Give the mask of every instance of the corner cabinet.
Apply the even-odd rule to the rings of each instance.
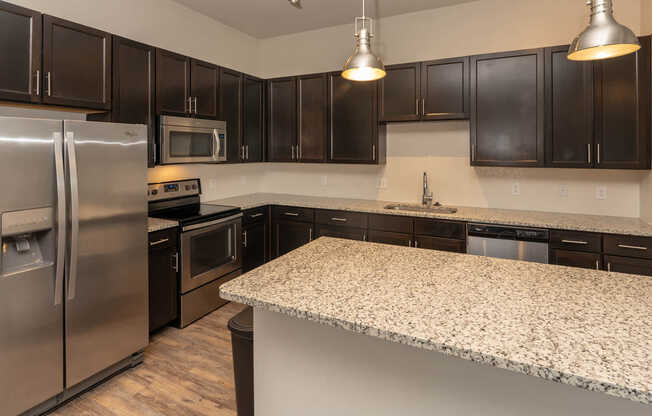
[[[43,15],[43,103],[104,110],[111,110],[111,67],[112,51],[111,35],[105,32],[47,15]]]
[[[227,161],[230,163],[235,163],[240,161],[242,156],[241,148],[243,131],[242,126],[242,105],[243,77],[242,73],[225,68],[220,68],[220,74],[219,97],[220,115],[220,119],[226,121],[227,135]]]
[[[264,92],[264,81],[258,78],[244,74],[243,88],[243,114],[242,155],[241,160],[247,163],[264,161]]]
[[[337,163],[385,164],[386,160],[386,125],[379,125],[378,114],[378,82],[353,82],[342,78],[340,72],[329,74],[330,92],[329,90],[330,124],[328,158],[328,162]]]
[[[470,60],[471,72],[471,166],[543,166],[544,159],[544,49],[539,49],[474,56]]]

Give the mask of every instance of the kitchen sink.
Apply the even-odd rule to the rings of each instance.
[[[404,211],[422,212],[431,213],[452,214],[458,212],[457,208],[450,207],[439,205],[428,206],[424,205],[412,204],[388,204],[383,208],[391,210]]]

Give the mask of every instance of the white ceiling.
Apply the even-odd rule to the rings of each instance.
[[[174,0],[200,13],[211,17],[225,24],[257,38],[267,38],[282,35],[349,23],[353,22],[355,17],[361,15],[362,7],[362,0],[301,0],[302,9],[295,8],[286,0]],[[391,16],[468,2],[476,0],[366,0],[367,15],[376,18]]]

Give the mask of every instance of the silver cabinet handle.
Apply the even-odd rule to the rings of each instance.
[[[40,70],[36,70],[36,95],[39,96],[40,96]]]
[[[564,240],[566,239],[562,240],[562,243],[580,245],[588,245],[588,242],[584,241],[574,240]]]
[[[156,246],[167,242],[169,241],[169,238],[165,238],[154,242],[150,242],[150,247]]]
[[[285,212],[284,215],[289,216],[297,217],[300,215],[297,213],[289,212]]]
[[[313,239],[313,231],[312,226],[309,230],[309,241],[312,241]]]
[[[66,246],[66,231],[67,227],[66,220],[66,201],[65,178],[63,147],[63,139],[60,132],[54,132],[54,148],[56,179],[57,201],[57,243],[56,266],[54,305],[60,305],[63,301],[63,286]]]
[[[417,248],[418,248],[418,242],[415,238],[414,243],[414,247]]]
[[[176,272],[180,271],[179,270],[179,254],[178,252],[172,255],[172,256],[174,259],[174,263],[173,270]]]
[[[51,82],[52,76],[51,72],[47,72],[47,95],[50,96],[51,96]]]
[[[68,159],[70,190],[70,213],[71,227],[70,250],[70,257],[68,275],[68,299],[73,300],[76,295],[77,267],[78,258],[79,242],[79,189],[77,167],[76,152],[73,132],[66,132],[66,145],[68,152]]]
[[[420,99],[416,98],[415,103],[415,115],[418,116],[419,116],[419,100]]]
[[[250,215],[251,218],[257,218],[264,215],[263,213],[258,213]]]
[[[609,262],[608,261],[607,267],[607,271],[610,272],[612,271],[611,263]]]
[[[596,270],[600,270],[599,260],[596,260]]]
[[[376,161],[376,145],[374,145],[376,144],[372,145],[372,155],[373,161]]]
[[[243,231],[243,247],[245,247],[246,248],[248,243],[247,236],[247,231],[245,231],[247,230]]]
[[[188,97],[186,100],[187,104],[187,108],[186,112],[190,114],[192,114],[192,97]]]
[[[246,160],[245,150],[245,146],[243,144],[241,147],[241,156],[242,160]]]
[[[291,148],[291,160],[295,160],[294,145],[292,145]]]
[[[619,248],[637,250],[642,251],[646,251],[649,249],[646,247],[639,246],[635,246],[619,244],[618,245]]]
[[[592,160],[592,154],[591,156],[592,147],[591,143],[588,143],[587,146],[588,152],[588,156],[587,160],[588,164],[591,164]]]
[[[194,97],[194,113],[197,114],[198,114],[198,98],[196,97]]]
[[[341,222],[345,222],[349,221],[345,218],[339,218],[333,217],[335,218],[331,218],[332,221]]]
[[[425,98],[423,98],[422,101],[422,115],[424,116],[426,115],[425,108]]]
[[[408,243],[408,247],[412,247],[412,240],[409,240]]]
[[[363,234],[363,241],[367,241],[367,234],[365,231]]]
[[[245,147],[245,152],[246,156],[245,159],[248,160],[249,160],[249,147],[247,144]]]
[[[600,164],[601,162],[600,144],[601,143],[598,143],[597,146],[597,163]]]

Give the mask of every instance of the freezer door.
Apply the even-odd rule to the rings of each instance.
[[[66,289],[65,331],[66,335],[66,387],[71,387],[100,371],[144,348],[148,342],[147,220],[147,126],[110,123],[65,121],[64,127],[69,193],[69,217]]]
[[[55,170],[55,137],[61,158],[62,122],[0,117],[0,178],[2,189],[0,202],[0,234],[0,375],[0,415],[13,415],[21,413],[63,391],[63,318],[62,291],[57,289],[56,240],[60,230],[57,223],[57,199]],[[22,234],[23,240],[16,234],[31,231],[28,235]],[[46,218],[41,223],[36,220]]]

